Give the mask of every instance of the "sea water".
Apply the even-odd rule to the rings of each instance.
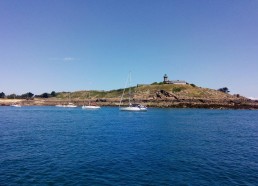
[[[128,185],[257,185],[258,181],[258,111],[246,110],[216,110],[194,109],[159,109],[151,108],[146,112],[122,112],[114,107],[104,107],[99,110],[83,110],[79,108],[39,107],[23,107],[19,108],[9,107],[0,107],[0,185]]]

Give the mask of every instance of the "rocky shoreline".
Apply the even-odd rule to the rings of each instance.
[[[258,101],[254,101],[249,99],[244,98],[234,99],[171,99],[165,98],[167,99],[144,100],[140,100],[134,99],[133,102],[141,103],[147,107],[166,108],[195,108],[216,109],[258,109]],[[60,104],[67,104],[67,101],[58,99],[54,99],[41,99],[25,100],[19,99],[21,100],[0,99],[0,106],[9,106],[14,103],[18,103],[24,106],[54,106]],[[107,99],[99,99],[83,100],[75,99],[70,101],[80,107],[89,101],[94,102],[100,106],[119,106],[120,100],[117,98],[111,98]],[[123,100],[122,105],[128,105],[128,100]]]
[[[131,95],[128,93],[124,95],[122,105],[126,106],[129,102],[128,98],[130,97],[132,103],[140,103],[148,107],[165,108],[195,108],[218,109],[258,109],[258,100],[256,101],[247,98],[238,94],[233,95],[220,91],[212,89],[199,87],[191,85],[157,84],[152,85],[143,85],[135,87],[131,87]],[[68,92],[59,92],[54,95],[50,94],[43,94],[40,96],[51,96],[46,98],[35,96],[29,99],[0,99],[0,106],[9,106],[15,103],[25,106],[51,106],[67,104],[71,102],[78,106],[87,105],[89,101],[94,102],[100,106],[119,106],[121,97],[123,94],[124,89],[116,89],[118,90],[104,91],[93,91],[95,90]]]

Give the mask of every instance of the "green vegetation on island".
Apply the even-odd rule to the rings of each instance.
[[[131,87],[131,97],[133,102],[139,102],[149,107],[191,108],[229,108],[254,109],[258,109],[258,102],[249,99],[239,95],[230,95],[227,87],[216,90],[212,89],[199,87],[193,84],[175,84],[157,83],[153,83],[149,85],[143,84]],[[2,105],[10,105],[15,96],[15,98],[20,100],[21,104],[26,105],[48,105],[67,104],[68,102],[72,102],[79,106],[88,101],[93,101],[102,106],[118,106],[124,89],[118,89],[114,90],[105,91],[91,90],[86,90],[71,92],[57,92],[53,91],[50,93],[44,93],[39,95],[35,95],[31,92],[20,95],[10,95],[6,96],[3,92],[0,94],[5,100],[9,97],[10,103],[0,103]],[[128,87],[125,91],[124,100],[123,104],[128,104]]]

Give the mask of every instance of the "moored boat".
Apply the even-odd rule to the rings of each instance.
[[[102,108],[101,107],[96,105],[96,102],[93,102],[93,104],[90,100],[88,105],[84,105],[83,104],[82,109],[94,110]],[[89,93],[89,100],[90,98],[90,91]]]
[[[132,104],[127,107],[120,107],[120,110],[123,111],[147,111],[147,107],[140,104]]]
[[[69,104],[63,106],[63,107],[74,108],[78,106],[72,103],[67,103]]]
[[[122,111],[147,111],[147,107],[143,105],[136,103],[132,104],[131,101],[131,89],[130,85],[131,79],[131,72],[130,72],[127,80],[126,83],[123,93],[121,97],[120,103],[119,106],[119,110]],[[122,102],[122,100],[124,96],[124,94],[127,84],[128,80],[129,82],[129,106],[125,107],[120,107]]]
[[[21,105],[19,104],[15,104],[15,103],[9,106],[16,107],[21,107]]]
[[[82,109],[100,109],[102,107],[99,106],[90,105],[86,106],[82,106]]]

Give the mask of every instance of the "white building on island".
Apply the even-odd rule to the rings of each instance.
[[[166,84],[179,84],[183,85],[187,84],[187,82],[182,80],[168,80],[168,77],[166,73],[163,78],[164,78],[163,83]]]

